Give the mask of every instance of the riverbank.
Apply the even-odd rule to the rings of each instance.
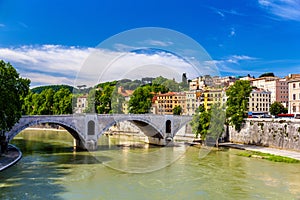
[[[22,152],[16,147],[13,145],[9,144],[8,148],[8,152],[7,153],[0,156],[0,172],[8,168],[16,163],[20,160],[22,156]]]
[[[273,148],[260,146],[250,145],[234,143],[220,143],[219,146],[222,147],[222,146],[225,147],[234,148],[244,150],[255,151],[263,153],[273,154],[274,155],[286,157],[291,158],[298,160],[300,160],[300,152],[296,151],[286,150]]]

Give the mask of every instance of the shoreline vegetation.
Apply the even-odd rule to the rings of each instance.
[[[300,163],[300,160],[295,159],[287,157],[276,155],[267,153],[257,152],[259,151],[242,150],[243,152],[236,154],[239,156],[247,157],[252,158],[264,159],[267,160],[275,162],[295,163]]]

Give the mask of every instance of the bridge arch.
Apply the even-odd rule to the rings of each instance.
[[[32,126],[48,123],[51,124],[59,125],[60,126],[67,130],[73,137],[74,139],[81,140],[83,139],[81,135],[78,133],[80,133],[78,129],[74,126],[63,121],[57,120],[47,120],[45,119],[37,120],[33,118],[34,119],[24,122],[20,121],[18,124],[17,128],[10,131],[9,132],[7,139],[8,143],[9,142],[17,135],[23,130]]]
[[[132,123],[138,127],[143,132],[145,136],[150,137],[161,139],[165,138],[164,137],[163,131],[153,123],[150,121],[146,119],[137,117],[129,117],[131,118],[123,117],[117,117],[115,118],[114,118],[113,122],[112,122],[108,124],[101,130],[99,132],[97,135],[97,139],[99,139],[101,135],[111,127],[120,122],[122,122],[127,121]]]

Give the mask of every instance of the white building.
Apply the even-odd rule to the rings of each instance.
[[[84,111],[88,106],[88,104],[87,95],[82,95],[84,96],[79,96],[77,99],[75,110],[75,113],[83,113]]]
[[[272,92],[261,89],[253,89],[250,94],[248,105],[248,111],[253,113],[258,112],[269,113],[269,109],[271,104],[271,93]]]
[[[292,114],[300,114],[300,79],[292,79],[288,81],[289,95],[289,101],[288,112]]]

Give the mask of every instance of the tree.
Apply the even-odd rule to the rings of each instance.
[[[226,114],[222,107],[221,108],[219,104],[214,104],[211,106],[211,110],[210,115],[211,113],[210,120],[210,124],[209,129],[207,135],[209,141],[214,141],[214,143],[218,148],[219,140],[219,139],[224,130],[224,129]]]
[[[106,85],[105,85],[102,91],[99,91],[99,89],[96,93],[96,100],[98,103],[98,105],[96,105],[97,111],[97,113],[102,114],[107,114],[111,112],[111,104],[112,92],[114,91],[115,87],[116,86]],[[99,94],[101,95],[98,95]]]
[[[12,65],[1,60],[0,63],[0,122],[0,143],[1,147],[0,152],[6,151],[7,145],[5,134],[8,131],[18,122],[22,115],[22,107],[24,100],[25,96],[28,94],[29,90],[30,80],[28,79],[21,78],[15,69]]]
[[[180,105],[176,105],[173,109],[173,114],[176,115],[181,115],[182,111],[182,109]]]
[[[53,104],[52,113],[55,114],[71,114],[72,112],[72,93],[66,88],[62,88],[56,92],[53,96]]]
[[[151,87],[148,85],[144,86],[142,86],[137,88],[134,92],[129,101],[129,113],[140,114],[148,113],[151,106],[153,95],[151,92]]]
[[[210,110],[206,111],[202,105],[198,107],[196,111],[190,124],[191,124],[193,133],[195,133],[196,138],[198,138],[199,134],[201,136],[201,140],[205,143],[209,142],[210,143],[216,144],[217,147],[218,145],[218,141],[220,136],[223,132],[224,130],[225,118],[225,111],[221,108],[219,104],[213,104]]]
[[[247,116],[247,106],[252,88],[251,89],[250,82],[248,81],[242,80],[238,80],[233,84],[235,85],[230,86],[228,90],[226,92],[227,98],[228,96],[227,103],[226,116],[228,119],[229,124],[230,124],[234,125],[236,130],[240,130],[245,117]]]
[[[276,102],[275,100],[275,102],[271,104],[270,109],[270,111],[271,115],[275,115],[275,116],[282,113],[288,113],[288,109],[283,106],[280,102]]]
[[[204,141],[206,137],[206,135],[209,125],[210,120],[210,116],[209,111],[205,111],[204,107],[201,104],[196,110],[192,120],[190,123],[191,127],[192,127],[192,131],[195,135],[196,139],[197,138],[199,137],[200,134],[202,140]]]
[[[274,73],[272,72],[266,72],[268,73],[264,73],[259,76],[259,78],[264,77],[275,77]]]
[[[122,105],[124,101],[125,103],[125,97],[118,93],[116,89],[115,89],[112,95],[111,102],[111,112],[109,113],[119,114],[123,113],[123,109]]]

